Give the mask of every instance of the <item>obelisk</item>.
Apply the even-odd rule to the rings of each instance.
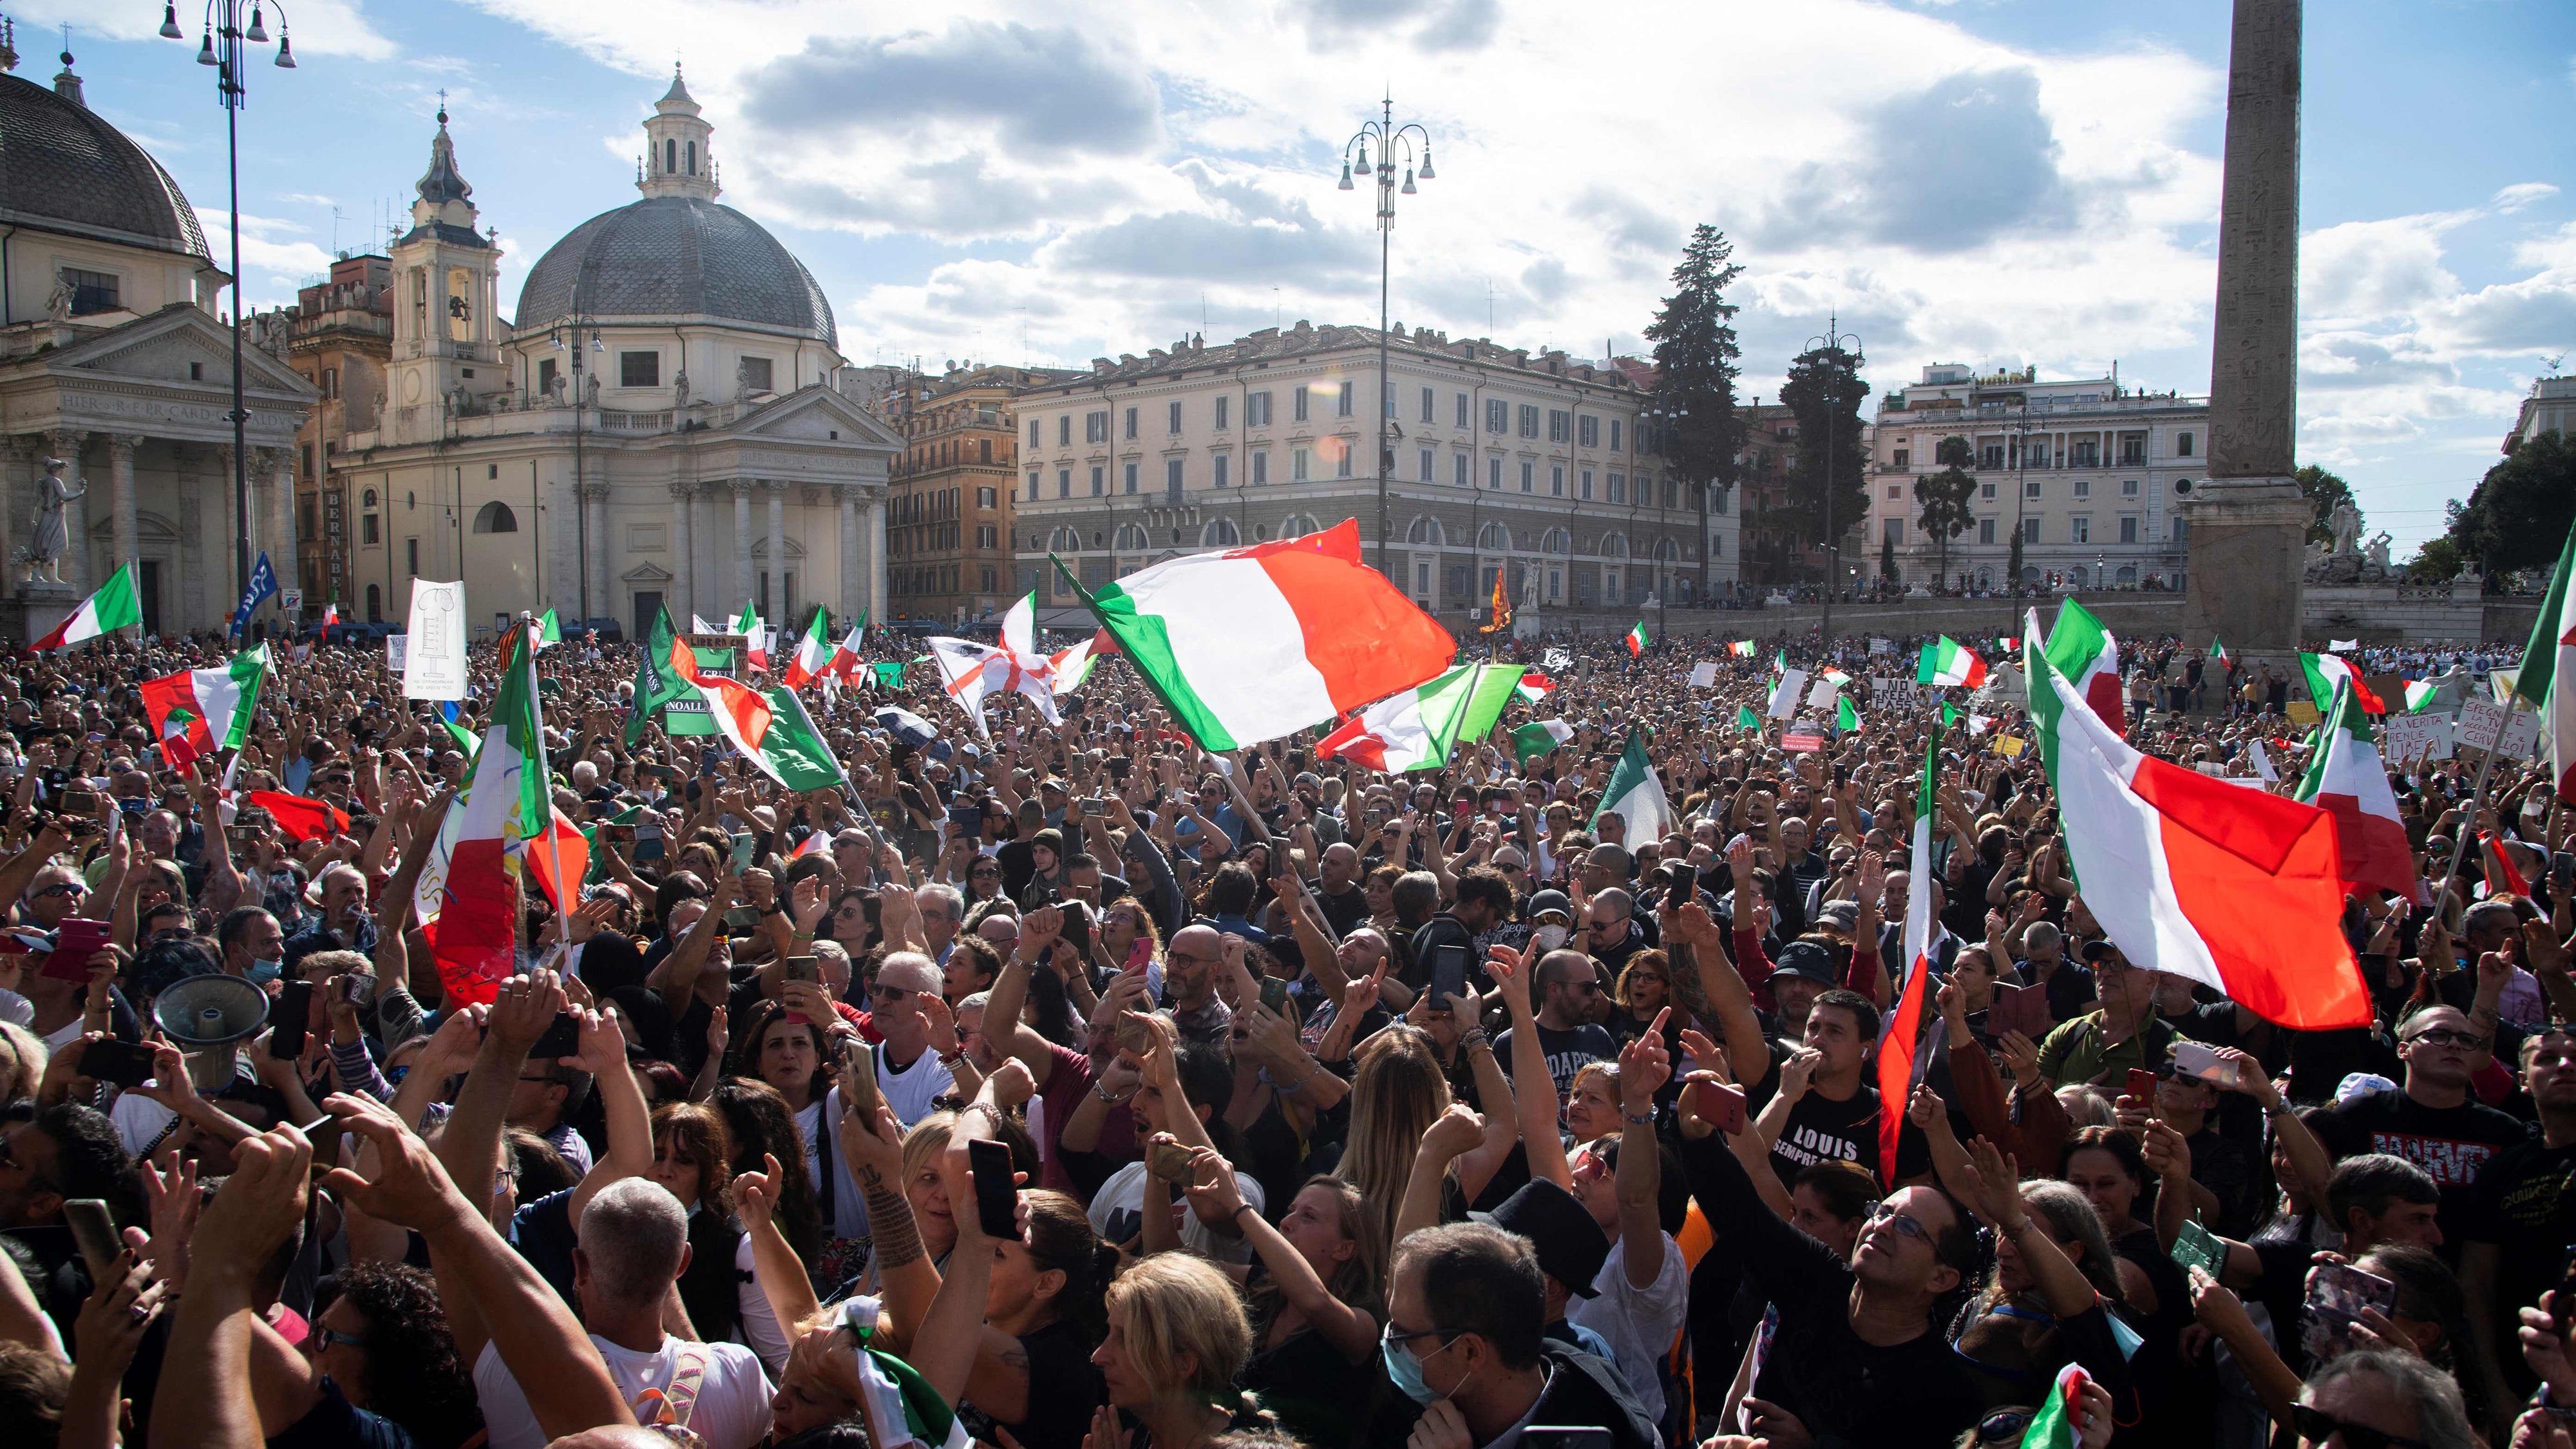
[[[2212,368],[2208,479],[2180,505],[2188,526],[2187,638],[2203,646],[2212,635],[2243,656],[2283,656],[2298,644],[2303,593],[2304,537],[2312,513],[2293,479],[2296,402],[2302,0],[2234,0],[2228,88]]]

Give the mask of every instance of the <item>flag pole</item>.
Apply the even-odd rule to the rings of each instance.
[[[2505,718],[2500,722],[2498,736],[2482,752],[2482,761],[2461,828],[2455,832],[2454,851],[2447,871],[2440,883],[2444,896],[2448,895],[2461,867],[2468,838],[2476,831],[2476,818],[2485,798],[2494,759],[2501,750],[2503,728],[2510,723],[2511,714],[2509,702]],[[2438,899],[2435,908],[2448,915]],[[2465,911],[2465,897],[2462,903]]]

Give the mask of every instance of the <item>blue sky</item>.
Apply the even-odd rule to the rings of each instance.
[[[1936,361],[2037,365],[2046,377],[2120,375],[2147,387],[2205,391],[2228,15],[2226,0],[2114,6],[2086,0],[1723,0],[1570,8],[1524,0],[1307,0],[1299,5],[971,0],[930,11],[850,0],[291,0],[298,70],[257,69],[244,126],[245,283],[253,306],[281,302],[339,247],[367,246],[422,170],[442,86],[462,167],[505,250],[504,304],[543,248],[587,216],[630,201],[640,122],[679,58],[712,123],[728,201],[771,227],[824,282],[850,359],[1071,363],[1304,318],[1373,323],[1376,250],[1365,194],[1334,190],[1340,144],[1386,88],[1432,132],[1440,177],[1402,201],[1395,241],[1395,319],[1584,355],[1636,350],[1682,238],[1703,219],[1736,239],[1748,394],[1774,394],[1785,360],[1834,313],[1860,336],[1882,390]],[[2307,10],[2300,456],[2342,471],[2403,553],[2441,526],[2441,502],[2474,486],[2546,357],[2576,353],[2576,199],[2560,189],[2576,146],[2576,8],[2555,0],[2328,0]],[[24,76],[49,78],[65,18],[92,105],[155,151],[218,231],[225,200],[222,120],[185,5],[186,42],[153,39],[161,8],[144,0],[43,0],[14,6]]]

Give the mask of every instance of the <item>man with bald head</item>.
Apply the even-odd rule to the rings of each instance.
[[[1337,936],[1345,937],[1368,920],[1370,915],[1360,883],[1364,863],[1358,851],[1349,843],[1335,843],[1324,848],[1320,864],[1320,878],[1316,888],[1318,905]]]
[[[1602,988],[1600,973],[1593,959],[1581,950],[1569,948],[1550,952],[1539,960],[1531,985],[1531,1003],[1540,1043],[1560,1101],[1570,1096],[1575,1075],[1587,1062],[1616,1059],[1619,1048],[1606,1029],[1592,1021],[1592,1012]],[[1515,1026],[1494,1039],[1493,1050],[1508,1074]]]
[[[1165,953],[1164,1000],[1183,1039],[1217,1046],[1229,1042],[1233,1015],[1216,993],[1216,975],[1223,959],[1223,938],[1213,926],[1192,923],[1174,934]]]
[[[352,950],[371,954],[377,942],[363,873],[351,865],[336,863],[326,867],[308,894],[308,900],[319,904],[319,910],[306,918],[306,922],[284,940],[282,960],[290,974],[304,956],[327,950]]]

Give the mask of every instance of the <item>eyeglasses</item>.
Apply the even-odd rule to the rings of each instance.
[[[312,1335],[323,1348],[337,1346],[363,1350],[367,1345],[365,1339],[326,1328],[317,1323],[312,1326]]]
[[[2305,1404],[2293,1405],[2294,1426],[2303,1439],[2320,1445],[2339,1435],[2347,1449],[2429,1449],[2425,1440],[2390,1433],[2367,1426],[2345,1421]]]
[[[2006,1444],[2017,1445],[2022,1442],[2029,1423],[2034,1416],[2031,1411],[2019,1409],[1999,1409],[1988,1414],[1978,1423],[1975,1440],[1981,1444]]]
[[[1389,1344],[1406,1344],[1415,1339],[1432,1336],[1451,1338],[1457,1336],[1456,1331],[1436,1327],[1431,1329],[1407,1331],[1398,1331],[1391,1321],[1382,1330],[1382,1342]]]
[[[1211,964],[1221,959],[1220,957],[1179,951],[1166,951],[1166,961],[1193,964]]]
[[[1557,983],[1571,988],[1587,995],[1598,994],[1602,988],[1597,979],[1577,978],[1567,978]]]
[[[909,990],[872,984],[867,989],[868,999],[881,1006],[891,1006],[898,1005],[915,993]]]
[[[2405,1039],[2409,1043],[2420,1043],[2436,1047],[2452,1047],[2468,1050],[2483,1049],[2488,1043],[2488,1037],[2467,1032],[2437,1027],[2419,1032]]]
[[[1919,1220],[1882,1200],[1873,1207],[1867,1219],[1867,1224],[1873,1226],[1882,1221],[1891,1221],[1899,1235],[1930,1245],[1933,1241],[1933,1234]]]

